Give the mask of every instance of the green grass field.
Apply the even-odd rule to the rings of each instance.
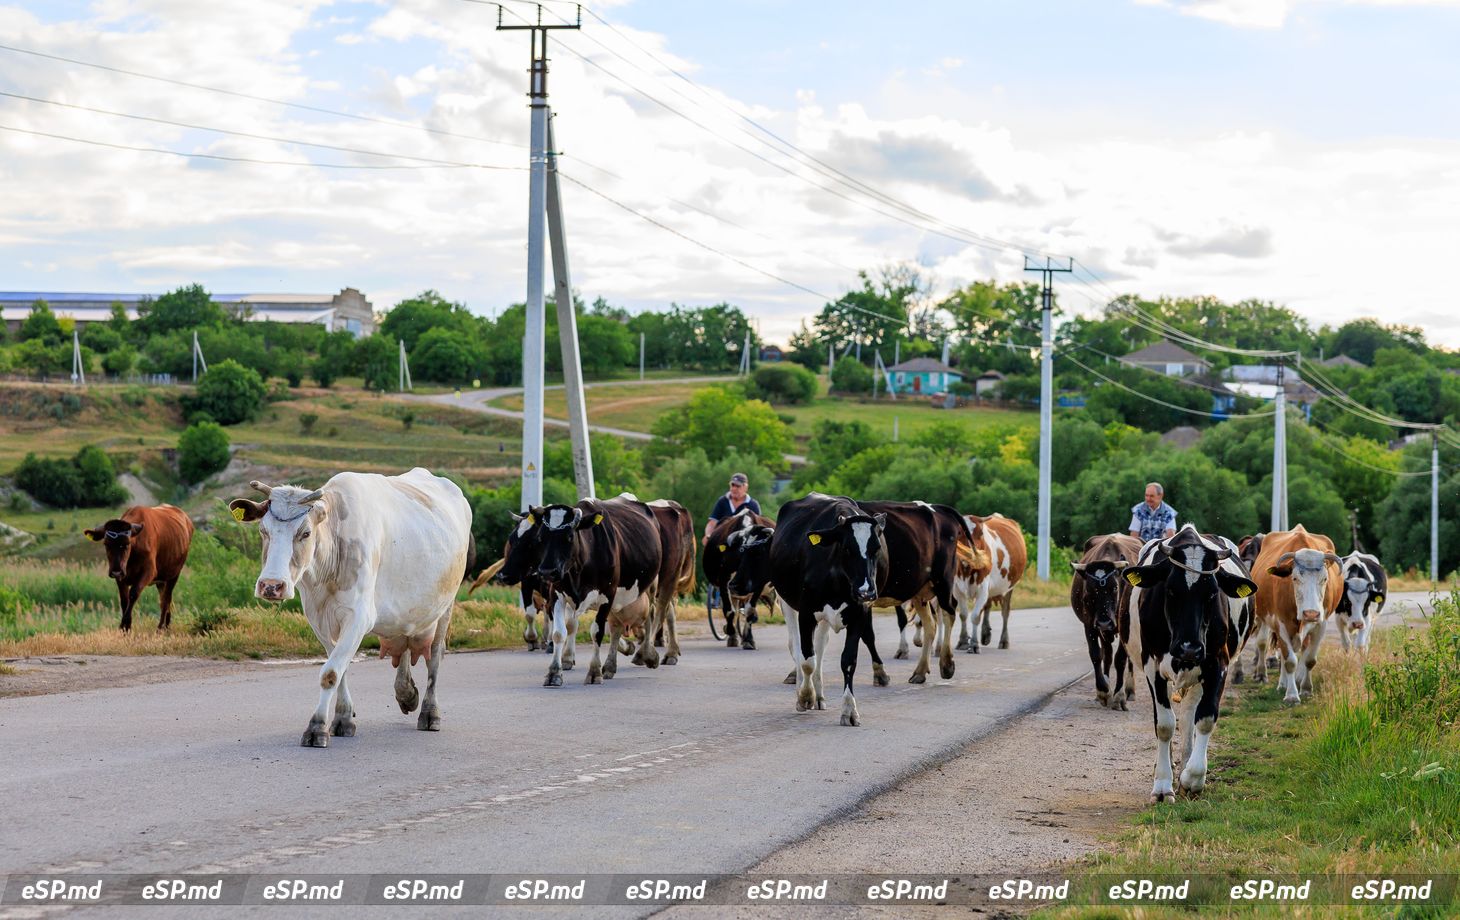
[[[1037,416],[1031,412],[977,407],[948,410],[933,407],[926,399],[864,400],[819,395],[811,404],[802,406],[777,406],[775,411],[792,419],[791,427],[798,443],[804,445],[810,438],[817,423],[823,420],[866,422],[886,438],[892,439],[895,419],[899,439],[909,439],[938,422],[955,421],[974,429],[998,425],[1037,425]],[[707,385],[683,383],[641,388],[626,386],[605,385],[586,389],[589,421],[594,424],[647,432],[660,414],[688,402],[693,393]],[[562,391],[546,391],[545,414],[556,418],[566,418],[566,394]],[[512,395],[492,401],[493,406],[517,410],[522,409],[522,396]]]

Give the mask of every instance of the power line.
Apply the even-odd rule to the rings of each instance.
[[[289,138],[265,135],[182,122],[150,116],[128,113],[14,93],[0,91],[0,97],[4,97],[98,114],[232,136],[378,157],[408,160],[441,166],[468,167],[487,169],[520,169],[521,167],[500,166],[445,160],[313,142]]]
[[[187,158],[269,165],[348,170],[412,170],[478,168],[470,164],[346,164],[273,160],[229,155],[185,152],[162,148],[122,144],[39,131],[0,124],[0,130],[120,150],[161,154]],[[485,167],[502,170],[524,170],[526,167]]]
[[[1059,352],[1056,356],[1068,360],[1093,375],[1134,395],[1165,407],[1195,415],[1228,420],[1272,417],[1276,411],[1255,412],[1237,416],[1194,409],[1166,401],[1142,392],[1089,367],[1066,352]]]
[[[393,127],[419,131],[435,135],[475,141],[527,150],[528,145],[473,135],[463,134],[387,118],[352,113],[179,80],[9,45],[0,44],[0,51],[27,55],[55,61],[168,84],[326,115]]]

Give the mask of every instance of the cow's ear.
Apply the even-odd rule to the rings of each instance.
[[[1122,576],[1127,583],[1134,587],[1148,587],[1157,581],[1166,566],[1159,564],[1154,565],[1129,567],[1122,572]]]
[[[1294,553],[1289,552],[1281,555],[1268,569],[1268,573],[1277,577],[1286,578],[1291,576],[1293,569],[1295,557]]]
[[[88,529],[83,531],[84,535],[92,542],[101,542],[104,537],[104,531],[99,528],[95,529]]]
[[[1256,590],[1256,584],[1248,578],[1225,571],[1218,571],[1216,575],[1218,587],[1226,595],[1240,599],[1251,596]]]
[[[134,537],[143,531],[145,525],[141,522],[136,522],[131,524],[130,529],[130,536]]]
[[[257,502],[241,498],[230,501],[229,506],[233,518],[237,521],[245,523],[255,522],[262,518],[268,509],[269,501]]]
[[[885,513],[879,513],[873,516],[879,530],[885,530],[887,521],[887,517]]]

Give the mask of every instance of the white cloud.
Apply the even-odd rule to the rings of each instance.
[[[1138,5],[1171,8],[1184,14],[1243,28],[1266,29],[1278,29],[1284,26],[1290,14],[1299,6],[1324,3],[1360,6],[1443,6],[1460,7],[1460,0],[1132,0]]]

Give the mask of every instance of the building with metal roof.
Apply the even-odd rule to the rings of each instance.
[[[346,287],[336,294],[210,294],[212,301],[223,306],[236,316],[245,320],[291,323],[318,323],[333,331],[347,331],[358,337],[373,333],[375,326],[373,306],[359,290]],[[80,328],[92,322],[104,322],[112,318],[112,304],[121,303],[130,319],[136,320],[139,306],[145,299],[155,299],[159,295],[130,293],[58,292],[31,291],[27,292],[0,292],[0,313],[8,331],[13,333],[30,312],[33,303],[44,300],[58,317],[70,317]]]

